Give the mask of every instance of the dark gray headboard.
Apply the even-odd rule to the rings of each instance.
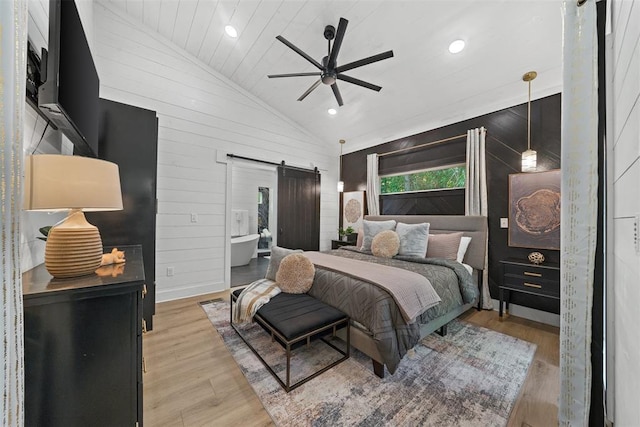
[[[364,219],[374,221],[395,220],[399,222],[410,224],[421,223],[426,222],[430,224],[429,231],[432,234],[437,234],[463,231],[464,235],[472,238],[464,259],[464,263],[468,264],[474,268],[480,270],[484,269],[487,233],[487,216],[440,215],[381,215],[377,216],[367,215]]]

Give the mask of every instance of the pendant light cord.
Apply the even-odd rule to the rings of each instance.
[[[343,140],[340,140],[340,172],[339,170],[340,181],[342,181],[342,162],[343,148],[343,144],[344,144]]]
[[[529,80],[528,83],[528,117],[527,121],[528,125],[528,141],[527,139],[528,145],[528,150],[530,150],[530,137],[531,133],[530,129],[531,117],[531,80]]]

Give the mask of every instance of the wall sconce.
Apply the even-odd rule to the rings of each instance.
[[[123,210],[118,164],[97,159],[77,156],[53,155],[34,155],[26,157],[25,166],[25,183],[24,210],[54,211],[69,210],[68,216],[60,223],[52,227],[47,238],[45,250],[45,265],[50,274],[57,278],[65,278],[76,277],[94,273],[101,263],[103,249],[100,234],[96,227],[87,222],[83,211],[100,211]]]
[[[530,127],[531,117],[531,81],[537,77],[537,72],[533,71],[525,73],[522,78],[524,82],[528,82],[528,112],[527,123],[528,127],[527,146],[527,150],[522,153],[522,161],[521,172],[535,172],[537,168],[537,152],[531,149],[530,143],[531,135]]]
[[[340,139],[339,141],[340,145],[340,164],[339,175],[340,179],[337,184],[337,191],[341,194],[344,190],[344,182],[342,179],[342,161],[343,145],[344,145],[346,141],[344,139]]]

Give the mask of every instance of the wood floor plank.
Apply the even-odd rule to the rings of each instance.
[[[197,302],[219,298],[228,299],[228,291],[157,304],[154,329],[143,336],[143,345],[147,372],[144,376],[144,419],[147,426],[177,427],[208,426],[272,426],[272,421],[217,332]],[[481,311],[471,310],[461,316],[465,321],[537,344],[535,356],[519,397],[512,411],[508,426],[544,426],[557,425],[559,386],[559,329],[550,326],[507,315],[501,321],[496,311]]]

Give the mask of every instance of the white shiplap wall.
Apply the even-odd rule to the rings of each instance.
[[[226,214],[230,208],[227,202],[226,153],[307,167],[318,166],[322,173],[321,218],[321,249],[328,248],[338,222],[338,196],[335,191],[338,161],[338,144],[326,146],[292,122],[158,34],[109,5],[99,2],[94,4],[95,58],[101,81],[101,97],[157,111],[159,122],[158,151],[158,172],[157,265],[156,270],[157,300],[162,301],[221,290],[229,287],[225,280],[225,252],[228,247]],[[190,223],[190,213],[197,213],[198,223]],[[174,276],[167,276],[167,267],[174,267]]]
[[[638,385],[640,381],[640,335],[638,331],[638,302],[640,298],[640,256],[633,238],[640,238],[635,216],[640,214],[640,198],[637,193],[640,183],[640,1],[614,0],[611,5],[612,13],[611,17],[612,31],[608,41],[609,48],[607,59],[609,64],[608,75],[609,126],[608,142],[613,144],[613,234],[614,243],[608,254],[613,256],[613,309],[615,325],[615,345],[612,350],[615,361],[615,425],[626,426],[640,426],[640,412],[638,408]]]

